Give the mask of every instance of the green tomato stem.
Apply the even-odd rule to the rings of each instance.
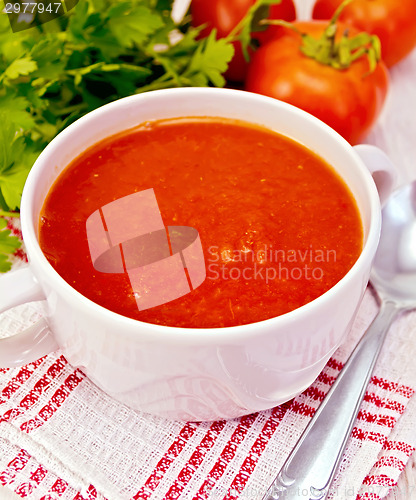
[[[344,8],[354,0],[344,0],[335,12],[320,38],[317,39],[306,33],[302,33],[295,25],[289,22],[281,20],[264,20],[261,24],[268,25],[276,25],[288,28],[300,35],[302,39],[300,50],[304,56],[311,58],[324,65],[330,66],[338,70],[344,70],[350,67],[352,63],[364,56],[368,58],[370,69],[362,76],[364,77],[373,72],[381,58],[381,47],[379,38],[375,35],[371,35],[365,32],[362,32],[350,38],[348,30],[345,31],[339,41],[340,42],[336,42],[337,28],[336,24]]]

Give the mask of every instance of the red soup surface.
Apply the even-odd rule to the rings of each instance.
[[[110,310],[141,321],[169,326],[202,328],[233,326],[257,322],[289,312],[317,298],[337,283],[357,260],[362,248],[363,233],[361,220],[354,199],[343,181],[329,165],[305,147],[277,133],[242,122],[212,118],[188,118],[151,122],[102,141],[81,154],[61,173],[48,194],[41,212],[39,234],[41,248],[56,271],[74,288],[86,297]],[[153,189],[165,226],[190,226],[198,231],[204,255],[206,276],[202,284],[188,293],[169,302],[139,311],[127,273],[102,273],[94,268],[87,239],[86,222],[90,215],[112,201],[147,189]]]

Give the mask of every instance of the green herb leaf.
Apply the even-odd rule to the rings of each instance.
[[[164,26],[163,21],[158,13],[144,6],[131,7],[131,2],[125,2],[110,8],[108,25],[110,30],[117,40],[120,45],[126,47],[133,47],[135,44],[140,45],[146,42],[149,36]]]
[[[241,43],[244,56],[246,60],[249,60],[248,49],[251,42],[251,33],[254,31],[259,31],[261,27],[260,21],[268,17],[269,7],[274,4],[279,4],[282,0],[257,0],[255,4],[249,9],[241,24],[239,23],[232,33],[238,33],[238,38]]]
[[[8,207],[13,207],[17,208],[20,204],[20,201],[24,185],[30,168],[23,164],[15,165],[9,169],[7,173],[7,177],[0,176],[0,189],[6,203]]]
[[[19,137],[19,131],[11,122],[6,120],[6,115],[2,114],[0,117],[0,188],[2,207],[5,211],[9,209],[13,210],[19,207],[24,184],[30,169],[38,153],[26,145],[25,139],[21,134]]]
[[[88,11],[89,5],[87,1],[82,1],[77,4],[76,8],[71,11],[71,15],[69,19],[68,28],[68,33],[70,34],[73,41],[85,41],[84,35],[85,31],[84,28],[88,21]]]
[[[20,96],[16,96],[13,91],[8,90],[2,95],[0,95],[0,115],[2,112],[5,117],[7,113],[13,116],[13,120],[16,124],[24,129],[30,129],[35,125],[35,121],[30,111],[30,103],[27,98]]]
[[[9,256],[14,253],[17,249],[21,247],[21,243],[19,239],[15,236],[11,236],[11,231],[8,229],[6,229],[7,224],[6,219],[0,218],[0,272],[4,273],[11,269],[11,263],[9,259]]]
[[[3,75],[4,79],[13,80],[17,78],[22,75],[27,75],[33,72],[37,69],[37,65],[35,61],[34,61],[29,57],[22,57],[22,58],[14,60],[6,69]]]
[[[189,79],[190,84],[197,86],[207,86],[210,81],[216,86],[221,87],[225,84],[225,80],[222,74],[227,69],[228,63],[232,58],[234,54],[234,48],[227,40],[223,39],[216,40],[216,32],[214,29],[205,40],[205,43],[199,46],[192,59],[188,69],[185,73],[185,77]]]

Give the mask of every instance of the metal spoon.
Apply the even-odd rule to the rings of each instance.
[[[381,302],[381,306],[378,314],[350,356],[336,380],[262,500],[271,500],[301,498],[305,500],[317,500],[326,498],[352,429],[386,335],[392,322],[399,313],[416,307],[416,181],[401,188],[391,196],[382,211],[382,228],[380,241],[371,273],[370,280]]]

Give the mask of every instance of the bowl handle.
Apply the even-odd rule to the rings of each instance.
[[[361,144],[352,147],[370,172],[376,185],[379,195],[382,207],[390,195],[397,181],[398,173],[396,168],[386,154],[379,148],[375,146],[367,144]]]
[[[12,336],[0,339],[0,367],[9,368],[26,364],[32,362],[57,349],[58,346],[45,320],[42,318],[35,323],[18,334]],[[14,271],[9,272],[0,277],[0,314],[18,305],[33,301],[45,300],[45,296],[42,290],[31,271],[30,266]]]

